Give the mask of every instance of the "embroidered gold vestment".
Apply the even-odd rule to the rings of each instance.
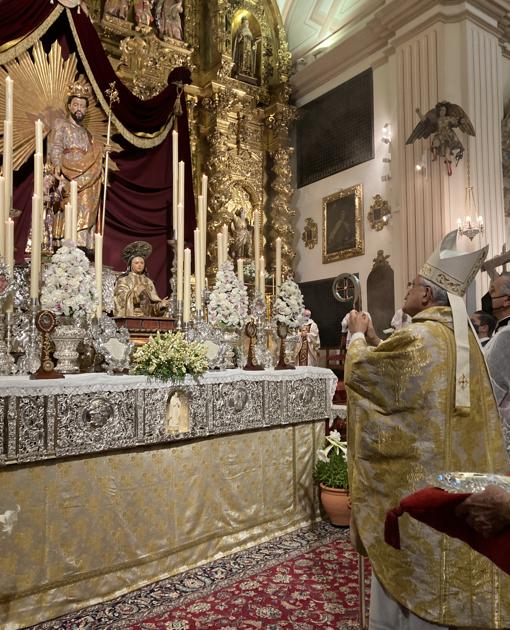
[[[409,326],[395,333],[376,348],[369,347],[362,337],[351,342],[346,358],[345,381],[348,398],[348,437],[349,479],[354,523],[377,577],[394,599],[420,617],[439,624],[475,628],[510,628],[510,578],[489,561],[458,540],[452,539],[405,515],[399,519],[402,549],[398,551],[384,542],[384,522],[387,511],[398,504],[403,497],[426,485],[425,479],[441,471],[462,471],[508,473],[510,466],[504,447],[499,416],[480,348],[470,330],[470,374],[471,408],[455,409],[455,342],[450,307],[431,307],[416,315]]]

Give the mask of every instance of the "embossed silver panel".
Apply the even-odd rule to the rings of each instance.
[[[95,453],[159,443],[198,438],[285,424],[291,424],[330,418],[331,394],[336,379],[330,370],[318,368],[300,368],[292,372],[274,372],[248,373],[241,370],[208,373],[201,377],[161,383],[141,377],[111,377],[103,374],[74,376],[58,382],[29,381],[27,377],[6,377],[0,388],[0,465]],[[175,431],[168,429],[168,402],[176,391],[185,402],[188,421]]]

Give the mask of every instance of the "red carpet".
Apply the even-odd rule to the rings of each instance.
[[[40,630],[73,629],[125,628],[135,630],[285,630],[310,630],[316,628],[327,630],[350,630],[358,627],[358,579],[357,556],[348,542],[348,532],[323,523],[310,530],[301,530],[223,559],[151,585],[122,597],[34,627]]]

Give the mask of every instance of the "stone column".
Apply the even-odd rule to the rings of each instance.
[[[402,255],[402,286],[415,275],[442,236],[457,225],[457,218],[465,216],[465,188],[467,184],[468,154],[469,149],[470,174],[478,210],[485,220],[486,231],[481,240],[476,236],[471,245],[466,237],[466,248],[474,248],[490,242],[489,256],[499,253],[505,240],[505,227],[501,162],[501,139],[502,99],[501,76],[502,52],[499,41],[498,20],[504,16],[497,14],[498,4],[481,2],[452,2],[444,6],[437,3],[398,30],[391,41],[395,54],[393,65],[395,76],[399,158]],[[461,106],[469,117],[476,131],[476,138],[469,138],[457,128],[456,133],[466,149],[464,158],[448,177],[442,158],[431,162],[430,139],[417,141],[412,145],[405,145],[405,141],[419,121],[416,107],[424,114],[442,100],[450,101]],[[487,277],[478,282],[478,298],[487,285]],[[423,164],[425,168],[417,172],[416,164]]]

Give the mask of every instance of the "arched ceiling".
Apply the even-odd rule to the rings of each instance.
[[[288,38],[289,47],[295,61],[302,60],[310,61],[309,57],[315,58],[338,41],[341,32],[364,16],[366,12],[372,10],[373,4],[370,0],[277,0],[281,12]]]

